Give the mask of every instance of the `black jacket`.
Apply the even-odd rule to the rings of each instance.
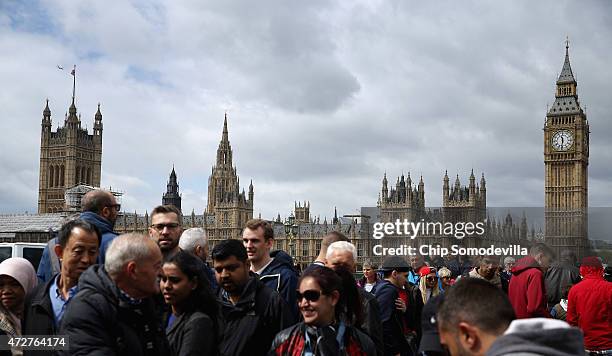
[[[167,336],[170,347],[175,356],[216,355],[216,331],[213,322],[209,316],[198,311],[181,314],[167,331]]]
[[[285,301],[290,309],[296,323],[298,319],[298,311],[296,297],[296,293],[298,278],[297,272],[294,267],[292,257],[283,251],[278,250],[270,253],[270,255],[273,259],[271,263],[265,268],[259,276],[260,281],[264,283],[269,288],[278,292]]]
[[[545,285],[547,298],[547,302],[551,307],[560,302],[561,297],[561,288],[569,284],[575,284],[581,281],[579,269],[570,262],[557,262],[552,264],[545,274]]]
[[[225,298],[223,289],[219,287],[219,297],[223,322],[223,334],[219,347],[220,354],[225,356],[250,355],[265,355],[270,348],[275,335],[281,330],[293,324],[293,319],[285,302],[278,293],[266,287],[255,274],[251,274],[239,300],[235,305]]]
[[[95,265],[84,271],[79,280],[79,291],[69,304],[62,319],[58,334],[68,336],[70,350],[60,352],[60,355],[72,356],[85,355],[117,355],[144,356],[169,355],[170,351],[165,335],[160,323],[152,298],[143,299],[139,304],[132,304],[120,295],[120,291],[101,265]]]
[[[395,308],[395,301],[399,296],[399,289],[389,281],[383,280],[375,286],[374,293],[380,307],[380,317],[383,329],[385,355],[394,355],[400,353],[404,353],[410,350],[410,346],[406,340],[403,331],[404,320],[409,328],[417,331],[418,337],[416,341],[417,345],[420,337],[420,317],[423,306],[422,298],[417,288],[406,283],[409,300],[405,314]]]
[[[364,319],[362,325],[360,326],[361,330],[367,334],[375,345],[377,353],[380,356],[384,355],[383,330],[380,314],[380,308],[377,300],[375,296],[364,289],[360,287],[358,287],[363,308],[364,314]]]
[[[57,331],[54,324],[54,314],[49,294],[50,286],[57,277],[57,273],[45,283],[37,285],[28,295],[25,300],[24,315],[22,326],[22,335],[56,335]],[[24,350],[24,355],[28,356],[43,355],[52,355],[53,351],[31,350]]]
[[[376,349],[373,343],[369,337],[358,329],[351,326],[347,326],[344,336],[344,351],[342,354],[338,348],[338,344],[336,341],[337,333],[335,329],[330,327],[318,328],[314,328],[306,326],[303,321],[279,332],[274,339],[273,343],[268,355],[272,356],[278,354],[286,356],[291,355],[303,355],[305,344],[305,334],[308,327],[310,340],[316,341],[316,350],[312,350],[316,356],[332,356],[347,355],[354,356],[365,355],[370,356],[376,354]]]

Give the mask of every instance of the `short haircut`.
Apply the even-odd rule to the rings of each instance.
[[[222,261],[234,256],[241,262],[245,262],[248,258],[246,249],[243,244],[240,240],[232,239],[228,239],[220,242],[215,245],[212,251],[211,256],[212,260]]]
[[[553,259],[555,258],[555,253],[549,246],[544,243],[536,243],[530,248],[529,253],[530,256],[535,256],[541,253]]]
[[[107,191],[100,189],[96,189],[88,192],[84,195],[81,201],[81,206],[83,211],[85,212],[89,211],[98,214],[100,214],[103,209],[113,204],[113,194]]]
[[[335,242],[340,241],[349,241],[349,239],[342,233],[338,231],[332,231],[328,233],[323,237],[321,246],[322,248],[326,248],[328,247]]]
[[[151,256],[151,244],[146,241],[152,241],[149,236],[139,233],[128,233],[116,237],[111,243],[106,252],[104,268],[108,274],[112,277],[119,275],[127,263],[131,261],[141,261]]]
[[[445,297],[439,306],[437,313],[440,327],[445,330],[455,330],[460,322],[466,322],[487,332],[498,334],[503,332],[516,317],[512,306],[507,296],[503,291],[484,279],[466,277],[461,279],[445,292]]]
[[[174,213],[177,215],[178,221],[179,224],[182,225],[182,214],[181,212],[176,206],[172,205],[161,205],[154,208],[151,213],[151,221],[153,217],[153,216],[157,214],[161,214]]]
[[[208,243],[206,232],[203,228],[191,228],[184,231],[181,236],[179,240],[179,245],[180,249],[189,252],[194,252],[197,246],[205,247]]]
[[[356,264],[357,258],[357,251],[354,245],[351,243],[347,241],[337,241],[328,246],[326,257],[329,260],[334,251],[346,252],[350,252],[352,255],[355,262]]]
[[[260,228],[260,227],[263,228],[264,236],[264,238],[266,241],[270,239],[274,239],[274,231],[271,224],[267,221],[262,219],[252,219],[248,221],[247,222],[245,227],[249,229],[250,230],[254,231]]]
[[[499,264],[498,258],[497,258],[493,256],[489,256],[485,255],[486,256],[482,256],[479,262],[479,265],[486,264],[500,265]]]
[[[452,273],[447,267],[443,267],[438,270],[438,277],[442,278],[445,277],[451,277],[452,275]]]
[[[101,234],[99,229],[97,226],[86,221],[78,218],[79,219],[70,220],[63,225],[61,227],[58,233],[57,240],[57,244],[64,248],[66,247],[74,229],[79,228],[89,233],[95,234],[98,240],[98,246],[100,246],[101,240]]]

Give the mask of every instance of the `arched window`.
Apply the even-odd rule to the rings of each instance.
[[[64,185],[64,175],[65,171],[64,169],[64,165],[62,165],[60,169],[60,183],[63,188]]]
[[[56,188],[59,184],[59,167],[57,166],[55,166],[54,171],[55,178],[54,179],[54,185]]]
[[[49,166],[48,171],[47,183],[47,187],[53,187],[53,181],[54,175],[53,170],[53,166]]]
[[[75,176],[75,183],[78,184],[80,180],[80,167],[76,167]]]
[[[92,178],[92,173],[91,168],[88,168],[87,171],[87,184],[92,185],[93,185]]]

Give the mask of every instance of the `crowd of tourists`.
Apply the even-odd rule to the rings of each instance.
[[[206,230],[198,228],[183,230],[180,210],[166,204],[152,209],[148,234],[131,233],[120,235],[112,232],[120,207],[111,193],[96,189],[82,197],[83,213],[65,222],[55,237],[47,244],[37,272],[26,259],[16,257],[0,262],[0,334],[3,340],[23,336],[61,336],[67,339],[66,347],[51,349],[25,347],[18,344],[0,345],[0,356],[7,355],[305,355],[452,355],[612,355],[612,284],[599,257],[584,257],[579,265],[574,254],[565,251],[556,262],[554,252],[544,243],[535,243],[523,258],[482,256],[472,261],[464,255],[451,260],[418,256],[387,256],[378,267],[367,260],[357,272],[357,248],[337,230],[323,237],[318,258],[300,274],[285,251],[274,251],[274,230],[269,222],[259,219],[247,221],[240,239],[222,240],[209,251]],[[356,273],[363,272],[363,278],[355,279]]]

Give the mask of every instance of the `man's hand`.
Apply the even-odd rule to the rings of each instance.
[[[402,299],[401,298],[397,298],[395,301],[395,305],[397,310],[399,310],[403,313],[405,313],[407,309],[406,305]]]

